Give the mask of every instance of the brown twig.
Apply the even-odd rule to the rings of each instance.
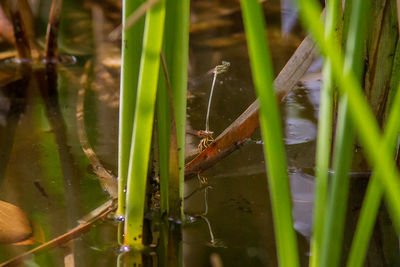
[[[15,257],[7,261],[0,264],[0,267],[10,266],[14,266],[19,263],[20,263],[32,254],[40,252],[44,250],[53,248],[65,243],[78,237],[89,230],[91,226],[98,221],[104,219],[108,214],[116,209],[116,203],[115,199],[113,199],[104,204],[100,207],[96,209],[96,213],[91,215],[87,220],[63,235],[57,237],[46,243],[34,248]]]
[[[241,115],[222,133],[218,136],[214,142],[195,158],[185,166],[185,179],[189,179],[214,165],[220,160],[239,148],[253,133],[259,126],[259,121],[258,114],[259,108],[258,99],[248,107],[248,109]],[[274,83],[277,100],[279,103],[288,95],[299,79],[305,74],[312,62],[316,59],[319,54],[317,49],[310,37],[306,37],[284,67],[275,80]]]

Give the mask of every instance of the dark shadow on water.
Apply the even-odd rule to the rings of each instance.
[[[10,155],[14,142],[15,131],[21,116],[24,113],[26,105],[26,99],[27,91],[30,80],[29,73],[22,78],[12,82],[0,88],[0,148],[1,146],[0,155],[0,184],[1,184],[7,167]]]

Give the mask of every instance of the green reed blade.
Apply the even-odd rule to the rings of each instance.
[[[123,216],[125,212],[125,195],[126,183],[128,174],[129,156],[130,151],[134,116],[138,79],[139,67],[142,50],[142,41],[144,22],[144,18],[141,18],[131,27],[122,32],[121,74],[120,91],[119,124],[118,157],[118,176],[119,180],[118,187],[118,203],[117,216]],[[125,27],[126,21],[133,12],[140,6],[143,0],[133,1],[123,0],[122,17],[122,24],[124,29]]]
[[[143,216],[144,216],[146,185],[150,148],[154,115],[155,102],[160,62],[160,55],[163,36],[165,12],[165,1],[162,0],[149,10],[146,16],[145,27],[143,41],[143,48],[140,65],[137,100],[136,102],[131,146],[127,187],[125,226],[125,235],[124,244],[139,249],[142,245]]]
[[[250,59],[255,87],[260,103],[260,121],[264,144],[264,150],[267,166],[273,213],[279,264],[286,267],[295,266],[299,266],[297,244],[295,232],[293,228],[292,209],[288,175],[282,134],[282,130],[280,117],[273,86],[273,71],[265,31],[265,24],[261,7],[257,0],[241,0],[242,11],[245,29],[248,42]]]
[[[177,193],[169,196],[172,206],[170,206],[173,217],[179,217],[183,215],[183,201],[184,163],[186,128],[186,107],[187,85],[188,66],[189,20],[189,6],[190,2],[187,0],[180,0],[178,1],[167,1],[166,6],[166,17],[164,39],[164,54],[172,91],[173,107],[175,118],[179,163],[179,176],[175,177],[174,181],[170,181],[173,191]],[[171,121],[169,113],[169,103],[167,97],[167,89],[159,89],[164,91],[158,94],[163,94],[165,99],[164,110],[164,114],[159,114],[166,119],[168,124]],[[169,143],[163,147],[169,147],[170,139],[168,132],[166,137],[162,137],[164,141]],[[160,165],[161,176],[167,177],[166,174],[167,170],[163,171]],[[161,190],[169,191],[162,185],[165,184],[161,180]],[[165,195],[160,197],[165,200]],[[175,188],[177,184],[179,188]],[[160,157],[160,164],[162,164]]]
[[[333,90],[334,86],[330,60],[326,60],[323,69],[323,85],[321,89],[320,107],[318,127],[318,132],[316,156],[315,198],[314,203],[313,225],[314,225],[311,243],[311,249],[310,266],[316,267],[319,266],[323,232],[323,228],[325,224],[325,216],[324,211],[326,207],[330,161],[332,138],[332,124],[333,102]],[[337,0],[330,0],[328,3],[327,10],[325,32],[325,36],[333,36],[337,39],[341,18],[341,1]]]
[[[189,24],[190,4],[190,0],[177,0],[175,1],[168,1],[166,7],[167,13],[166,26],[165,24],[167,34],[165,41],[165,57],[170,76],[173,100],[176,127],[179,161],[179,184],[180,212],[183,216],[183,196],[185,153],[186,127],[186,115],[187,85],[188,69],[189,47]]]
[[[382,174],[380,177],[385,189],[390,207],[391,215],[394,220],[397,229],[400,229],[400,193],[400,185],[399,174],[392,159],[390,151],[387,147],[382,145],[380,130],[372,112],[363,94],[360,86],[354,73],[350,70],[344,71],[343,57],[340,51],[339,46],[336,40],[332,39],[324,40],[324,30],[322,24],[318,23],[321,10],[318,3],[314,0],[298,0],[301,16],[305,25],[312,33],[323,54],[331,60],[333,73],[338,83],[339,89],[341,93],[346,93],[348,96],[349,107],[351,115],[360,138],[361,144],[365,146],[366,154],[368,160],[373,167]]]
[[[334,144],[333,167],[334,172],[332,180],[332,185],[330,190],[326,215],[327,219],[324,228],[321,256],[321,260],[320,264],[324,266],[338,266],[339,262],[343,236],[349,187],[349,178],[348,174],[350,170],[354,144],[353,144],[355,135],[354,130],[354,125],[351,119],[348,104],[347,94],[340,95],[336,136]],[[355,0],[352,4],[352,11],[346,45],[345,62],[345,71],[352,70],[358,80],[361,81],[364,59],[362,55],[367,23],[366,19],[369,5],[369,1],[365,0]]]

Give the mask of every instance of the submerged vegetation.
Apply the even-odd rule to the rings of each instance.
[[[221,9],[221,16],[241,17],[243,23],[237,26],[223,19],[214,19],[205,24],[191,25],[190,8],[210,8],[218,4],[205,1],[169,0],[84,2],[91,15],[76,13],[76,22],[90,21],[94,53],[68,47],[68,11],[79,5],[78,1],[3,1],[0,7],[0,32],[5,48],[0,67],[5,70],[0,79],[0,142],[1,148],[0,189],[2,193],[31,184],[44,200],[35,206],[35,194],[7,195],[0,202],[0,242],[8,245],[0,250],[1,266],[10,266],[25,260],[40,266],[76,265],[91,266],[96,263],[77,252],[84,246],[114,255],[112,264],[120,266],[192,266],[191,251],[199,246],[194,237],[205,227],[206,247],[212,252],[197,266],[235,266],[241,264],[256,266],[365,266],[395,266],[399,264],[398,239],[400,228],[400,185],[398,165],[398,138],[400,130],[399,14],[398,1],[326,0],[325,12],[317,0],[297,0],[291,9],[297,11],[307,37],[294,45],[295,51],[275,79],[274,48],[267,1],[241,0],[230,9]],[[290,129],[287,111],[278,105],[292,96],[318,62],[318,57],[323,58],[317,113],[314,118],[318,125],[311,166],[307,168],[294,165],[286,137]],[[192,71],[189,41],[190,33],[227,26],[240,27],[244,32],[233,36],[233,42],[218,38],[213,49],[242,42],[238,54],[246,59],[243,67],[218,54],[214,68],[207,62],[207,91],[197,112],[191,113],[188,98],[201,99],[199,92],[187,90],[196,79],[189,79]],[[219,184],[208,170],[211,166],[229,164],[222,172],[237,172],[234,160],[223,159],[239,148],[247,149],[252,145],[263,145],[264,154],[258,184],[247,182],[231,187],[232,180]],[[228,121],[210,106],[226,102],[235,108],[241,104],[229,102],[229,92],[214,89],[229,82],[228,78],[217,81],[217,74],[238,69],[236,81],[241,92],[247,66],[251,68],[252,85],[257,99],[230,126],[218,123]],[[300,228],[294,210],[296,189],[292,177],[299,173],[313,182],[312,210],[302,217],[308,217],[307,232]],[[235,224],[239,241],[235,247],[220,239],[214,231],[224,232],[226,224]],[[209,192],[223,188],[228,192],[218,210],[211,211],[212,199]],[[232,202],[242,213],[235,217],[221,218],[222,226],[214,227],[209,215],[224,217]],[[35,178],[15,186],[8,176],[27,177],[31,168],[48,179]],[[118,151],[104,152],[99,136],[117,141]],[[355,178],[364,180],[359,202],[351,203]],[[273,240],[266,250],[245,243],[247,234],[261,243]],[[382,225],[384,235],[380,244],[374,244],[374,225]],[[40,29],[33,29],[35,24],[47,24],[46,38],[36,38]],[[37,160],[19,171],[15,159],[21,157],[21,162]],[[262,235],[267,228],[265,221],[273,224],[274,237]],[[241,196],[245,192],[260,199],[257,205]],[[239,250],[249,257],[249,261],[234,261]],[[205,129],[193,130],[191,116],[199,116],[197,127]],[[251,141],[258,126],[263,140]],[[108,249],[101,248],[101,239],[108,235]],[[119,60],[111,60],[104,54],[111,51],[116,55]],[[254,155],[249,152],[249,160],[240,157],[237,162],[249,163]],[[253,178],[252,169],[244,168],[246,178]],[[97,259],[97,264],[108,267],[110,262]],[[240,200],[229,196],[235,190],[239,191]],[[300,149],[295,156],[306,157],[306,152]],[[18,208],[18,197],[28,199]],[[203,40],[198,42],[206,47],[211,44]],[[23,141],[29,128],[29,141]],[[51,210],[47,216],[39,209]],[[110,25],[103,23],[108,19],[115,22]],[[22,250],[17,246],[34,245]],[[213,132],[222,132],[214,140]],[[102,116],[93,115],[101,108]],[[25,216],[23,208],[32,210]],[[197,197],[194,205],[186,204]],[[123,13],[120,26],[118,13]],[[80,39],[75,45],[84,46]],[[212,117],[221,119],[214,124]]]

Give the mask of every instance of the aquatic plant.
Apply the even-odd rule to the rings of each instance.
[[[245,28],[248,40],[250,60],[252,69],[254,83],[260,104],[260,121],[264,143],[264,151],[267,164],[268,179],[270,188],[274,219],[279,263],[282,266],[299,266],[296,239],[291,212],[291,201],[286,161],[283,142],[279,111],[274,94],[272,66],[265,34],[265,25],[261,7],[257,0],[242,0],[241,2]]]
[[[327,199],[328,183],[330,163],[332,138],[333,93],[334,89],[334,83],[331,70],[331,63],[328,58],[324,63],[323,72],[323,76],[324,82],[321,91],[317,143],[316,157],[315,194],[313,220],[314,225],[311,246],[310,266],[318,266],[319,257],[321,253],[321,246],[323,234],[323,228],[325,221],[325,215],[324,211],[326,206]],[[341,19],[341,1],[329,1],[327,9],[325,32],[325,37],[339,36],[339,30]]]
[[[130,76],[132,69],[127,65],[122,73],[122,79],[121,92],[129,92],[125,100],[125,94],[121,94],[122,104],[120,110],[125,116],[120,117],[120,142],[119,171],[120,175],[119,196],[119,215],[125,218],[124,240],[123,244],[135,248],[142,248],[143,226],[143,217],[145,210],[145,197],[151,140],[153,135],[153,121],[156,99],[157,95],[157,124],[160,177],[160,201],[161,213],[181,222],[183,214],[183,182],[186,111],[186,98],[188,51],[189,1],[170,2],[160,1],[147,11],[142,46],[137,43],[137,39],[140,35],[140,25],[135,24],[136,30],[136,36],[133,28],[126,27],[126,31],[133,31],[131,35],[124,33],[125,42],[132,43],[133,47],[123,49],[123,60],[136,67],[138,58],[129,56],[129,50],[142,51],[140,59],[140,68],[136,93],[135,76]],[[135,101],[134,119],[132,121],[132,105]],[[132,147],[128,156],[126,146]],[[130,12],[124,11],[126,20]],[[129,170],[126,175],[127,162],[129,162]],[[131,13],[138,6],[130,8]],[[125,185],[124,175],[128,177]],[[125,11],[128,7],[124,3]],[[125,201],[125,187],[127,188]],[[131,132],[132,138],[128,139]]]
[[[157,88],[157,79],[153,78],[158,76],[160,64],[160,59],[159,55],[161,50],[164,26],[165,10],[165,1],[161,1],[150,9],[146,17],[143,39],[143,46],[139,74],[137,90],[137,98],[134,115],[131,146],[127,183],[126,200],[124,240],[124,244],[136,248],[142,248],[143,226],[143,221],[145,202],[146,183],[152,133],[153,121]]]
[[[119,181],[118,191],[119,191],[117,216],[123,216],[125,213],[125,197],[126,183],[128,174],[129,156],[131,145],[133,122],[133,115],[135,110],[138,76],[139,71],[140,59],[142,48],[142,39],[144,22],[144,18],[142,18],[133,25],[122,32],[122,41],[125,45],[122,46],[121,57],[121,72],[120,93],[119,122],[118,156],[118,177]],[[129,17],[140,5],[141,1],[123,1],[122,25],[125,26],[126,21]]]

